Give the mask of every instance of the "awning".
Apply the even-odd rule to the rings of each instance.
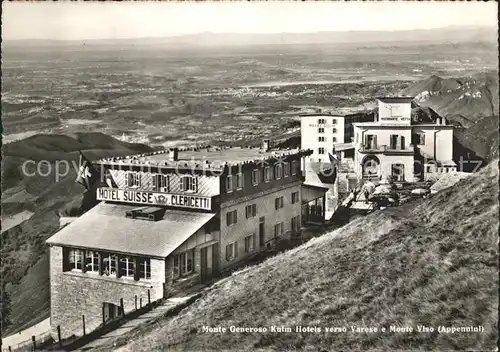
[[[64,246],[85,248],[156,257],[166,257],[211,219],[215,216],[215,214],[172,210],[167,209],[163,217],[157,221],[152,221],[126,218],[126,212],[138,207],[131,205],[123,205],[111,204],[102,202],[62,229],[46,241],[48,244]]]

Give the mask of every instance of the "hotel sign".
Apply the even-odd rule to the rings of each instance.
[[[211,197],[202,197],[191,195],[182,195],[145,191],[127,190],[111,188],[97,188],[97,200],[112,201],[128,203],[135,203],[151,205],[169,206],[189,208],[208,210],[211,210]]]

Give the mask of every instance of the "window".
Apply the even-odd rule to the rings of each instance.
[[[335,128],[333,128],[332,131],[332,133],[335,133],[333,134],[337,133],[337,129]]]
[[[321,136],[319,138],[318,136],[318,141],[321,142],[325,142],[325,137]]]
[[[318,119],[318,124],[325,124],[326,122],[326,120],[324,119]]]
[[[104,254],[102,255],[103,269],[103,275],[109,276],[112,275],[116,275],[116,255],[110,254]]]
[[[283,208],[284,204],[284,203],[283,199],[284,200],[283,196],[281,197],[275,198],[275,208],[276,210],[279,209]]]
[[[121,277],[132,278],[134,278],[134,260],[132,257],[124,256],[119,259],[119,272]]]
[[[283,222],[276,224],[274,227],[274,236],[275,238],[280,236],[283,235],[284,231],[284,223]]]
[[[298,202],[299,200],[299,192],[297,191],[298,192],[293,192],[291,195],[291,203],[294,204]]]
[[[231,211],[226,214],[227,226],[230,226],[237,223],[237,210],[232,210],[234,211]]]
[[[87,251],[86,256],[86,267],[85,265],[86,272],[98,273],[99,271],[99,256],[98,252],[94,251]]]
[[[238,243],[236,242],[232,243],[231,243],[226,246],[226,260],[229,261],[234,259],[237,258],[238,254]]]
[[[137,188],[141,186],[141,178],[139,173],[135,172],[128,172],[127,174],[126,172],[125,182],[125,186],[128,187],[133,188]]]
[[[153,187],[154,191],[161,192],[169,192],[169,177],[165,175],[159,175],[159,174],[153,176]]]
[[[300,227],[300,216],[296,216],[291,219],[291,231],[295,233],[299,231]]]
[[[252,234],[252,235],[245,237],[245,252],[247,253],[253,251],[255,247],[255,234]]]
[[[256,185],[258,184],[260,180],[259,179],[259,169],[256,169],[252,170],[251,178],[252,182],[252,185]]]
[[[396,135],[390,135],[390,149],[396,149],[397,147],[397,142],[398,136]]]
[[[282,164],[278,164],[273,168],[275,169],[274,173],[275,175],[275,179],[278,180],[282,178],[283,172]]]
[[[325,128],[322,127],[318,128],[318,133],[324,133],[324,129]]]
[[[298,161],[297,160],[293,160],[295,161],[292,161],[291,167],[291,171],[292,175],[297,175],[298,171],[300,171],[300,165]]]
[[[325,148],[321,147],[319,148],[318,149],[318,154],[325,154]]]
[[[406,149],[405,146],[405,138],[406,137],[402,136],[400,138],[401,143],[400,141],[401,150],[405,150]]]
[[[332,124],[337,124],[337,120],[335,118],[333,119],[332,120]]]
[[[247,219],[251,217],[255,217],[256,215],[256,204],[246,205],[246,217]]]
[[[335,143],[337,142],[337,138],[336,137],[332,137],[332,142]]]
[[[232,175],[228,175],[226,178],[226,192],[228,193],[233,191],[233,180]]]
[[[82,270],[83,258],[83,251],[78,249],[70,249],[69,252],[69,269],[72,270]]]
[[[284,162],[283,165],[284,173],[284,177],[288,177],[290,173],[290,164],[288,162]]]
[[[368,149],[376,149],[377,142],[376,137],[375,135],[365,135],[365,148]]]
[[[190,274],[194,269],[194,249],[174,256],[174,278],[178,278]]]
[[[269,182],[272,178],[272,172],[271,167],[267,166],[266,168],[265,166],[264,173],[264,180],[265,182]]]
[[[182,176],[180,185],[181,191],[188,192],[197,192],[198,185],[198,181],[197,177],[191,176]]]
[[[143,258],[138,260],[139,271],[138,274],[138,278],[147,280],[151,279],[151,266],[150,259],[146,258]]]
[[[236,176],[236,188],[238,189],[242,189],[243,187],[243,175],[242,173],[238,173]]]

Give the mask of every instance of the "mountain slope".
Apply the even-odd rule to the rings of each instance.
[[[458,122],[468,128],[478,121],[488,116],[498,115],[498,72],[489,71],[477,74],[469,77],[449,78],[444,79],[434,75],[424,80],[415,83],[400,92],[403,95],[415,96],[419,105],[432,108],[440,115]]]
[[[403,207],[383,210],[353,221],[341,229],[312,240],[302,246],[271,258],[260,265],[245,269],[214,285],[198,300],[174,318],[160,320],[122,338],[122,351],[180,350],[199,351],[205,350],[278,351],[302,349],[317,350],[493,350],[497,342],[498,297],[497,252],[498,206],[498,166],[494,163],[479,173],[419,202],[410,203]],[[202,327],[269,327],[274,326],[293,327],[297,325],[323,327],[323,331],[302,333],[291,332],[211,333],[203,331]],[[413,327],[414,332],[352,333],[350,326],[388,328],[392,325],[399,327]],[[484,333],[438,333],[438,326],[478,326],[484,326]],[[344,327],[348,332],[324,333],[324,327]],[[423,333],[416,332],[417,324],[432,327],[437,331]]]
[[[80,133],[72,136],[60,135],[38,135],[3,146],[2,165],[2,217],[28,210],[34,213],[30,218],[2,232],[0,273],[2,278],[2,285],[11,296],[11,316],[12,324],[7,331],[9,333],[24,325],[37,322],[48,316],[49,309],[48,300],[49,296],[47,255],[48,249],[44,241],[59,229],[59,218],[58,213],[69,205],[71,215],[76,215],[92,206],[92,199],[83,195],[85,189],[75,181],[80,149],[89,160],[115,155],[126,155],[146,152],[152,149],[144,145],[124,143],[101,133]],[[23,163],[27,161],[40,162],[46,160],[40,169],[44,172],[52,171],[45,176],[35,172],[37,167],[27,167],[29,174],[34,172],[33,177],[23,172]],[[70,167],[66,175],[57,179],[55,165],[57,161],[67,161]],[[60,167],[61,173],[65,173],[66,167]]]

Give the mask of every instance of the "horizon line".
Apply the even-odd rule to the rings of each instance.
[[[44,38],[37,38],[33,37],[29,38],[22,38],[12,39],[2,38],[3,42],[37,41],[73,42],[86,41],[126,40],[135,40],[177,38],[189,36],[193,36],[206,34],[215,35],[252,35],[256,36],[277,35],[310,35],[326,33],[341,33],[364,32],[372,32],[395,33],[418,31],[426,31],[450,29],[464,29],[468,28],[483,29],[488,29],[493,30],[496,26],[482,25],[467,25],[463,26],[457,25],[449,25],[449,26],[426,28],[402,29],[391,30],[387,29],[377,29],[371,30],[367,29],[357,30],[334,30],[326,31],[304,32],[267,32],[263,33],[227,32],[220,32],[204,31],[189,33],[169,35],[164,35],[156,37],[152,36],[140,37],[124,37],[92,38],[68,39]]]

